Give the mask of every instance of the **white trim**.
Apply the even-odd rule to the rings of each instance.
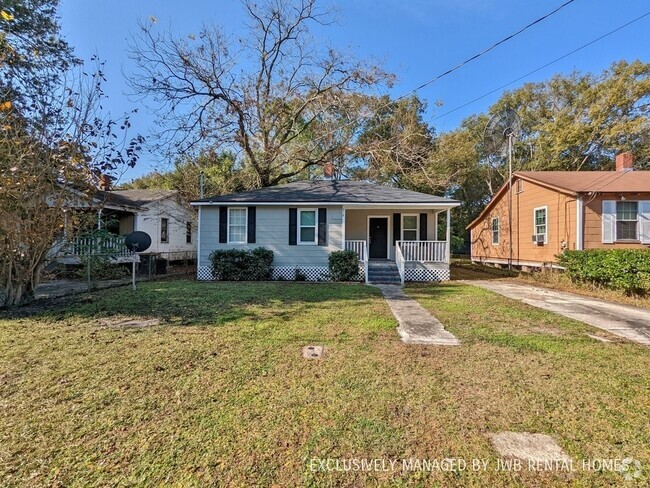
[[[446,250],[447,264],[450,265],[451,261],[451,210],[449,207],[446,212]]]
[[[197,273],[198,275],[198,270],[200,266],[201,252],[201,207],[199,207],[198,210],[198,214],[197,235]]]
[[[297,208],[297,228],[296,245],[318,245],[318,228],[319,224],[318,217],[318,208]],[[313,226],[301,226],[301,212],[314,212],[314,241],[301,241],[301,227],[310,228]]]
[[[406,241],[420,241],[420,228],[419,218],[420,220],[419,214],[401,214],[400,221],[401,219],[400,225],[400,229],[401,239],[399,240]],[[416,239],[406,239],[404,236],[404,216],[412,217],[416,217],[416,229],[407,229],[410,231],[416,230]]]
[[[545,227],[544,240],[544,244],[548,244],[549,225],[548,206],[541,206],[533,209],[533,235],[537,235],[536,212],[539,210],[545,210]]]
[[[491,242],[492,246],[499,246],[500,244],[501,231],[500,222],[500,217],[496,216],[498,217],[492,217],[490,221],[491,238]],[[494,239],[494,223],[495,219],[497,222],[497,241],[495,244]]]
[[[433,209],[437,207],[444,209],[461,206],[461,202],[436,202],[424,203],[384,202],[375,203],[367,202],[363,203],[349,202],[319,202],[315,201],[293,202],[258,202],[254,201],[230,202],[223,201],[221,202],[189,202],[193,206],[227,206],[231,204],[235,204],[241,206],[285,206],[296,207],[302,205],[333,206],[337,206],[380,209],[421,208]]]
[[[584,219],[583,210],[583,203],[582,198],[580,195],[576,200],[576,250],[583,250],[584,246],[583,223],[583,217]]]
[[[247,237],[248,235],[248,207],[227,207],[227,244],[246,244],[248,241]],[[230,210],[245,210],[245,214],[244,225],[245,229],[244,234],[244,241],[231,241],[230,234]]]
[[[369,255],[370,251],[370,226],[369,222],[371,218],[385,218],[387,221],[387,240],[386,259],[390,260],[390,251],[392,236],[392,220],[390,215],[367,215],[367,220],[366,231],[367,229],[366,241],[368,244],[368,259],[372,259]],[[377,259],[382,259],[380,258],[374,258]]]

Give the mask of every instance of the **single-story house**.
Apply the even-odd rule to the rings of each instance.
[[[533,267],[554,266],[556,255],[565,250],[644,248],[650,244],[650,171],[633,171],[634,158],[630,152],[617,155],[615,171],[523,171],[514,173],[511,180],[503,185],[478,217],[467,226],[471,233],[471,256],[473,261],[501,265],[528,266]]]
[[[181,201],[177,191],[171,190],[145,189],[123,190],[98,189],[90,194],[70,191],[71,197],[68,206],[69,212],[94,213],[95,228],[102,228],[113,234],[114,238],[102,238],[101,249],[110,252],[116,262],[123,262],[132,260],[132,255],[124,245],[125,236],[135,231],[143,231],[150,235],[152,243],[144,254],[155,254],[160,258],[172,261],[192,259],[196,259],[197,223],[195,210]],[[63,234],[50,251],[50,259],[67,264],[76,264],[81,262],[79,257],[95,246],[89,241],[96,238],[81,234],[72,227],[71,218],[63,226]]]
[[[335,251],[352,250],[358,254],[361,271],[367,281],[437,281],[449,279],[450,244],[450,209],[460,204],[455,201],[442,197],[360,181],[334,180],[309,180],[204,199],[192,202],[198,209],[198,262],[197,279],[202,280],[214,279],[209,257],[214,250],[263,247],[274,251],[273,279],[294,280],[298,271],[309,280],[327,280],[329,254]],[[445,235],[440,239],[439,225],[445,223]]]

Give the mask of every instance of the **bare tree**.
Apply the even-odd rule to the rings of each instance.
[[[103,77],[99,63],[97,73],[70,78],[61,77],[61,86],[46,96],[42,94],[30,101],[29,118],[15,108],[4,110],[0,117],[0,307],[12,307],[28,301],[38,284],[47,255],[58,236],[63,234],[66,223],[72,224],[69,208],[87,200],[99,173],[114,170],[122,165],[134,166],[142,140],[139,136],[131,140],[119,135],[129,127],[128,117],[116,121],[101,115],[100,106],[104,97],[101,87]]]
[[[227,36],[221,28],[211,25],[203,27],[198,35],[181,38],[168,32],[156,33],[155,22],[141,25],[140,34],[133,40],[131,56],[139,68],[129,81],[135,92],[151,102],[160,119],[159,144],[176,152],[185,152],[203,148],[235,150],[242,165],[251,175],[250,186],[270,186],[297,176],[311,168],[330,161],[342,150],[338,140],[323,132],[328,118],[340,108],[338,94],[363,93],[384,84],[391,85],[392,77],[377,66],[359,61],[315,42],[309,31],[313,24],[326,25],[332,21],[331,12],[318,10],[315,0],[270,0],[260,3],[244,0],[243,5],[248,16],[247,35],[243,40]]]

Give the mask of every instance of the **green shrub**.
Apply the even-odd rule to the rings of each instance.
[[[573,281],[587,283],[617,290],[621,290],[628,294],[644,294],[650,291],[650,250],[640,249],[620,249],[614,250],[598,249],[583,251],[565,251],[557,256],[559,264],[565,268],[567,274]]]
[[[329,259],[329,270],[330,278],[334,281],[359,281],[359,273],[358,256],[354,251],[348,250],[330,252]]]
[[[226,281],[259,281],[268,280],[271,278],[274,255],[272,251],[261,247],[252,250],[240,249],[218,250],[213,251],[209,257],[212,264],[212,269],[213,275],[216,279]]]

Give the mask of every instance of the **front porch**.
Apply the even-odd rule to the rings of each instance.
[[[449,281],[450,247],[450,207],[420,208],[393,208],[385,210],[374,208],[344,208],[343,215],[344,249],[353,251],[358,255],[360,267],[363,271],[366,282],[388,282],[386,283],[413,281]]]

